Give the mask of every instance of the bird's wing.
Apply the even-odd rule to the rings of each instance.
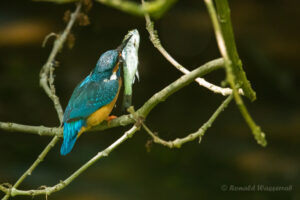
[[[119,85],[118,80],[107,80],[107,79],[100,81],[91,81],[88,77],[82,81],[75,89],[72,95],[65,112],[64,117],[64,122],[68,122],[74,120],[86,118],[93,113],[103,106],[109,104],[115,97],[118,91]]]

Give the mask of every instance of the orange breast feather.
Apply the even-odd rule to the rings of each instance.
[[[93,126],[100,124],[104,119],[105,121],[111,112],[117,100],[122,83],[122,81],[120,77],[119,84],[119,88],[115,98],[114,98],[112,102],[102,107],[93,113],[88,117],[86,122],[87,126],[86,127],[82,127],[80,131],[79,132],[77,137],[78,137],[84,132]]]

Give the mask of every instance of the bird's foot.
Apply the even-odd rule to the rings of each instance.
[[[111,120],[115,119],[118,117],[114,115],[110,115],[112,116],[108,116],[106,119],[108,126],[110,126]]]

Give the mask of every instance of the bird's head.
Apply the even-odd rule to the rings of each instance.
[[[119,60],[119,54],[117,50],[109,50],[107,51],[101,55],[97,62],[96,66],[94,70],[94,73],[102,73],[110,71],[112,71],[114,67],[115,67]]]
[[[102,54],[97,62],[96,66],[93,72],[94,73],[113,72],[118,70],[119,66],[119,65],[122,61],[122,55],[121,55],[123,50],[126,46],[130,38],[129,38],[125,40],[124,40],[120,46],[117,49],[113,50],[109,50]]]

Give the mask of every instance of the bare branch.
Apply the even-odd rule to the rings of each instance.
[[[207,63],[187,74],[178,79],[160,91],[155,94],[138,110],[134,113],[129,115],[125,115],[114,120],[113,120],[109,126],[106,124],[102,124],[92,129],[93,130],[99,130],[118,126],[123,125],[123,126],[131,123],[135,123],[137,118],[145,118],[153,108],[161,102],[165,100],[171,95],[185,86],[194,81],[195,78],[202,76],[210,72],[220,68],[224,65],[223,59],[217,59]],[[60,190],[67,185],[83,171],[92,164],[94,163],[94,159],[98,159],[114,149],[109,147],[110,151],[105,151],[95,157],[78,170],[66,180],[52,187],[47,187],[41,190],[19,190],[14,186],[11,188],[7,188],[3,190],[7,195],[2,199],[7,199],[11,195],[33,195],[44,194],[48,195],[52,193]],[[20,184],[35,168],[44,158],[50,149],[55,145],[59,138],[59,136],[55,136],[50,143],[33,164],[24,174],[17,183]],[[31,127],[9,123],[0,123],[0,128],[12,129],[19,130],[22,126],[29,130],[31,130],[27,132],[33,133],[34,131],[38,131],[38,127]],[[137,130],[137,126],[134,126],[132,131],[130,131],[114,143],[112,147],[116,144],[117,146],[126,140],[128,136],[133,136],[130,133]],[[54,129],[48,128],[49,132],[60,131],[60,137],[62,129],[58,128]],[[42,127],[46,133],[45,127]]]
[[[180,78],[167,86],[163,89],[155,94],[139,109],[136,112],[138,115],[145,118],[154,107],[159,103],[164,100],[175,92],[192,82],[196,78],[200,76],[204,76],[204,75],[220,68],[225,65],[223,59],[219,58],[211,61],[199,67],[188,74],[184,75]],[[0,122],[0,129],[11,131],[16,131],[36,134],[44,136],[55,136],[62,137],[62,128],[56,127],[32,126],[13,123],[7,122]],[[89,131],[96,131],[103,130],[120,126],[124,126],[135,123],[135,121],[132,117],[132,115],[124,115],[112,120],[109,125],[105,122],[98,125],[90,129]]]
[[[62,137],[62,132],[61,128],[54,127],[36,126],[24,125],[15,123],[7,122],[0,122],[0,129],[12,132],[19,132],[26,133],[37,134],[41,136],[57,136]]]
[[[154,142],[168,147],[171,148],[179,148],[184,144],[191,141],[196,140],[194,139],[199,138],[199,142],[200,144],[201,140],[205,133],[208,128],[212,126],[213,123],[221,112],[226,108],[231,101],[233,97],[234,96],[230,95],[224,101],[213,114],[206,123],[205,123],[195,132],[190,134],[183,138],[178,138],[174,140],[170,141],[167,141],[162,139],[154,133],[143,123],[142,125],[143,127],[146,131],[153,139]]]
[[[76,20],[81,8],[81,3],[78,3],[76,9],[71,15],[70,19],[65,29],[62,34],[57,35],[57,37],[55,41],[51,52],[46,63],[45,63],[40,72],[40,83],[41,87],[45,90],[46,93],[53,102],[59,118],[60,123],[62,123],[63,117],[63,110],[59,101],[59,98],[56,96],[55,91],[53,75],[53,72],[55,64],[56,63],[55,58],[58,53],[63,46],[64,42],[65,42],[70,31]]]
[[[0,185],[0,190],[7,194],[8,195],[12,196],[23,195],[32,196],[41,195],[43,194],[48,196],[49,195],[62,189],[67,186],[76,178],[82,173],[86,170],[92,165],[100,159],[107,156],[117,147],[128,139],[132,137],[133,136],[135,132],[139,130],[139,127],[138,127],[134,125],[133,127],[124,133],[121,137],[108,147],[104,150],[100,152],[95,156],[92,158],[65,180],[51,187],[45,187],[44,189],[32,190],[19,190],[13,187],[11,188],[3,186],[5,185]]]
[[[62,138],[63,136],[63,128],[59,127],[52,127],[38,126],[24,125],[15,123],[7,122],[0,122],[0,129],[5,130],[11,132],[18,132],[36,134],[42,136],[53,136],[51,137],[57,136]],[[129,116],[131,115],[124,115],[112,120],[109,124],[105,122],[104,122],[90,129],[89,131],[100,131],[120,126],[124,126],[135,123],[134,122],[134,120]]]
[[[19,179],[14,185],[13,188],[17,188],[24,180],[28,175],[31,175],[32,171],[36,168],[39,163],[43,161],[43,160],[47,154],[56,143],[59,139],[59,137],[57,136],[55,136],[42,152],[40,154],[37,159],[30,167]]]
[[[141,108],[137,110],[138,115],[145,118],[154,107],[162,101],[164,101],[171,95],[185,86],[189,84],[194,81],[197,77],[201,77],[209,73],[214,70],[224,67],[224,63],[223,59],[215,59],[190,72],[189,74],[184,75],[157,93],[152,96]]]
[[[227,76],[227,80],[233,90],[234,97],[238,107],[240,111],[246,122],[250,128],[258,144],[265,146],[268,144],[265,138],[265,133],[263,133],[258,125],[254,121],[250,115],[241,97],[237,91],[237,85],[236,78],[240,76],[235,74],[237,70],[240,73],[244,73],[243,69],[238,67],[240,63],[234,63],[232,52],[230,55],[229,50],[234,51],[235,45],[227,46],[229,41],[225,42],[224,36],[222,32],[222,28],[218,20],[218,17],[212,0],[204,0],[211,18],[215,33],[220,52],[224,59],[226,72]],[[247,89],[248,96],[252,100],[256,99],[255,93],[252,89],[248,81],[245,76],[243,80],[242,86]],[[217,0],[216,3],[221,5],[218,7],[222,7],[221,11],[229,12],[229,9],[227,0]],[[227,18],[222,20],[230,21],[228,13],[226,13]],[[233,34],[231,29],[231,32],[225,32],[228,34]],[[236,62],[241,62],[238,58]],[[237,57],[237,52],[236,55]]]
[[[6,200],[11,196],[12,196],[11,192],[18,189],[15,189],[25,180],[27,176],[31,175],[31,174],[36,167],[40,164],[48,153],[57,142],[58,140],[59,142],[59,137],[57,136],[55,136],[42,152],[40,154],[36,160],[35,161],[17,181],[12,187],[8,189],[7,187],[6,189],[2,186],[0,186],[0,190],[1,190],[7,194],[2,198],[2,200]]]
[[[52,32],[53,33],[49,33],[44,39],[43,44],[42,42],[42,47],[45,47],[48,40],[52,37],[57,37],[58,35],[56,33]]]
[[[81,2],[79,2],[76,7],[75,11],[71,15],[70,19],[65,29],[61,35],[57,35],[57,37],[55,41],[51,52],[49,56],[47,61],[42,68],[40,74],[40,84],[46,93],[53,102],[58,115],[59,120],[61,125],[63,118],[63,110],[55,91],[54,83],[54,79],[53,75],[54,69],[55,58],[57,54],[62,47],[70,31],[76,20],[81,8]],[[16,190],[17,187],[24,181],[26,177],[32,173],[32,172],[43,160],[47,154],[51,149],[60,139],[61,135],[56,134],[56,135],[41,153],[35,161],[30,167],[17,181],[1,200],[7,200],[11,196],[10,192]],[[42,126],[38,127],[35,127],[10,123],[6,123],[0,122],[0,128],[11,131],[20,131],[22,130],[29,133],[36,133],[40,135],[49,133],[50,132],[54,132],[58,133],[59,128],[47,128]]]
[[[165,49],[162,45],[158,36],[157,32],[158,31],[154,29],[154,23],[152,22],[150,17],[148,13],[146,11],[145,16],[146,24],[146,28],[148,31],[150,40],[153,44],[164,57],[176,68],[184,74],[186,74],[190,73],[190,71],[176,61]],[[232,89],[230,88],[223,88],[215,85],[207,81],[203,78],[200,78],[200,77],[195,80],[199,85],[204,87],[215,93],[221,94],[224,96],[230,95],[232,93]],[[243,91],[240,88],[239,93],[243,95]],[[144,1],[142,0],[142,4],[145,5]]]

